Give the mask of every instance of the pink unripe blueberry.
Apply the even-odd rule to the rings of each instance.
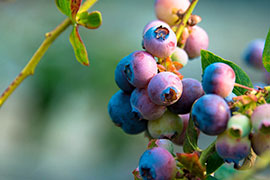
[[[224,98],[228,96],[232,91],[234,87],[235,81],[235,73],[233,69],[228,65],[224,63],[213,63],[206,67],[206,68],[203,74],[202,84],[204,89],[205,93],[209,94],[211,93],[216,94]]]
[[[144,51],[135,51],[128,56],[130,59],[130,61],[126,64],[124,68],[124,72],[128,81],[134,86],[138,88],[144,88],[152,78],[154,76],[157,74],[157,65],[155,60],[153,56],[150,54]]]
[[[177,11],[181,9],[183,13],[184,12],[185,12],[189,6],[190,4],[189,0],[156,0],[155,3],[155,11],[157,18],[163,21],[164,21],[170,25],[174,25],[177,21],[179,19],[177,15],[176,14]]]
[[[169,27],[165,26],[154,26],[147,30],[143,37],[143,44],[146,51],[150,53],[154,56],[161,58],[165,58],[170,56],[175,50],[177,43],[177,41],[175,33]]]
[[[151,28],[155,26],[157,27],[161,26],[169,28],[170,26],[166,23],[164,21],[158,20],[154,20],[150,22],[144,27],[143,31],[143,35]]]
[[[185,45],[185,48],[184,48],[188,55],[190,59],[195,58],[200,56],[200,51],[203,49],[207,49],[208,47],[209,41],[207,33],[206,34],[205,30],[198,26],[193,26],[190,33]]]
[[[182,93],[183,89],[182,83],[180,79],[176,74],[169,72],[161,72],[154,76],[149,83],[148,88],[148,93],[150,98],[153,103],[160,105],[165,105],[167,106],[172,104],[176,102],[180,97]]]
[[[251,118],[252,125],[255,132],[259,132],[270,134],[270,104],[265,104],[257,106],[255,110],[254,110],[252,115]]]
[[[132,93],[131,95],[130,102],[132,109],[133,112],[138,114],[142,119],[150,120],[154,120],[159,118],[163,115],[166,110],[166,108],[165,106],[161,106],[153,103],[150,99],[147,92],[147,89],[138,89],[136,88]]]

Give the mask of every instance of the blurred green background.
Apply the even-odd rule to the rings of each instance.
[[[114,70],[117,64],[123,57],[136,50],[141,50],[142,31],[145,24],[155,19],[154,8],[154,0],[147,1],[143,0],[101,0],[91,9],[101,11],[103,15],[103,25],[96,30],[79,29],[88,51],[90,62],[90,67],[81,66],[75,59],[68,37],[71,30],[70,28],[59,37],[44,56],[36,70],[35,75],[25,80],[22,84],[0,109],[0,179],[93,179],[97,180],[110,179],[122,180],[133,179],[131,172],[137,167],[140,156],[146,148],[147,140],[142,134],[133,136],[127,135],[120,129],[113,125],[107,113],[107,105],[110,97],[119,90],[114,81]],[[264,73],[247,67],[241,58],[243,50],[250,41],[257,38],[265,38],[270,26],[270,0],[257,1],[241,0],[236,1],[230,0],[200,0],[194,12],[204,18],[200,25],[207,31],[210,41],[209,50],[226,59],[234,61],[242,67],[249,74],[252,81],[261,81]],[[25,65],[43,40],[45,33],[55,28],[65,17],[58,11],[53,0],[13,0],[9,2],[0,0],[0,92],[4,91]],[[200,59],[194,59],[181,72],[186,77],[201,79]],[[202,135],[199,143],[202,148],[206,147],[211,138]],[[177,147],[176,151],[181,151],[181,147]]]

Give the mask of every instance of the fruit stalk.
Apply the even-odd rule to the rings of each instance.
[[[0,97],[0,108],[1,108],[3,104],[14,91],[28,76],[33,75],[36,67],[48,49],[57,37],[69,27],[72,23],[70,19],[66,18],[62,23],[57,26],[54,30],[45,34],[45,39],[37,50],[24,68],[8,87],[2,94]],[[82,5],[81,9],[87,10],[89,8],[98,0],[88,0]]]
[[[184,14],[184,15],[180,23],[178,24],[176,34],[177,40],[179,40],[179,38],[180,38],[187,23],[187,22],[191,15],[195,7],[198,2],[198,0],[192,0],[192,1],[189,7]]]

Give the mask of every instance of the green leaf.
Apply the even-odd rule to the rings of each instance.
[[[270,30],[269,30],[265,43],[263,54],[263,64],[267,71],[270,72]]]
[[[198,154],[195,152],[193,153],[177,153],[177,158],[180,163],[184,166],[184,169],[188,170],[191,174],[196,176],[202,179],[206,178],[205,177],[205,168],[200,162]]]
[[[220,180],[229,179],[231,179],[234,174],[237,173],[237,169],[236,171],[232,166],[228,164],[226,164],[222,165],[216,172],[215,170],[215,174],[214,177]],[[239,180],[241,180],[240,178]]]
[[[74,21],[75,21],[76,16],[78,11],[79,11],[82,0],[55,0],[57,6],[61,12],[69,17]]]
[[[209,175],[210,176],[207,176],[205,180],[218,180],[218,179],[214,177]]]
[[[224,164],[224,160],[218,155],[216,151],[212,153],[208,158],[206,162],[207,162],[206,170],[207,174],[210,174],[214,172],[223,164]]]
[[[75,56],[78,61],[79,62],[84,65],[89,66],[89,63],[87,51],[85,46],[81,39],[81,38],[78,31],[78,26],[76,25],[74,25],[73,28],[72,32],[71,32],[69,40],[70,40],[71,45],[72,45],[74,50]]]
[[[236,77],[236,83],[244,85],[252,88],[253,86],[248,76],[239,66],[232,62],[224,59],[206,50],[201,50],[201,61],[203,72],[207,66],[213,63],[217,62],[221,62],[231,66],[235,73]],[[234,87],[233,91],[237,96],[242,95],[246,92],[246,89],[245,89],[238,87]]]
[[[190,117],[188,125],[185,136],[185,138],[183,146],[183,151],[186,153],[191,153],[195,151],[200,151],[200,150],[197,144],[198,138],[198,133],[194,125],[194,123],[191,117],[191,114]]]
[[[101,26],[102,22],[102,14],[98,11],[94,11],[90,13],[89,13],[85,11],[86,12],[83,12],[77,15],[77,23],[89,29],[95,29]]]

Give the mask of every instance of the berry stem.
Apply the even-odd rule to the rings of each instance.
[[[178,25],[177,27],[176,34],[177,40],[179,40],[183,31],[186,26],[187,22],[191,15],[195,7],[198,2],[198,0],[192,0],[192,1],[189,7],[184,14],[183,18],[182,19]]]
[[[239,87],[245,89],[252,91],[258,91],[254,89],[240,84],[236,83],[234,85],[235,87]]]
[[[37,50],[27,64],[19,74],[6,89],[2,94],[0,97],[0,108],[3,104],[14,91],[28,76],[33,75],[36,67],[40,61],[43,56],[54,41],[54,40],[72,24],[71,20],[67,17],[62,23],[57,26],[54,30],[45,34],[45,39]],[[86,0],[84,4],[81,7],[81,9],[86,10],[92,6],[97,0]]]

